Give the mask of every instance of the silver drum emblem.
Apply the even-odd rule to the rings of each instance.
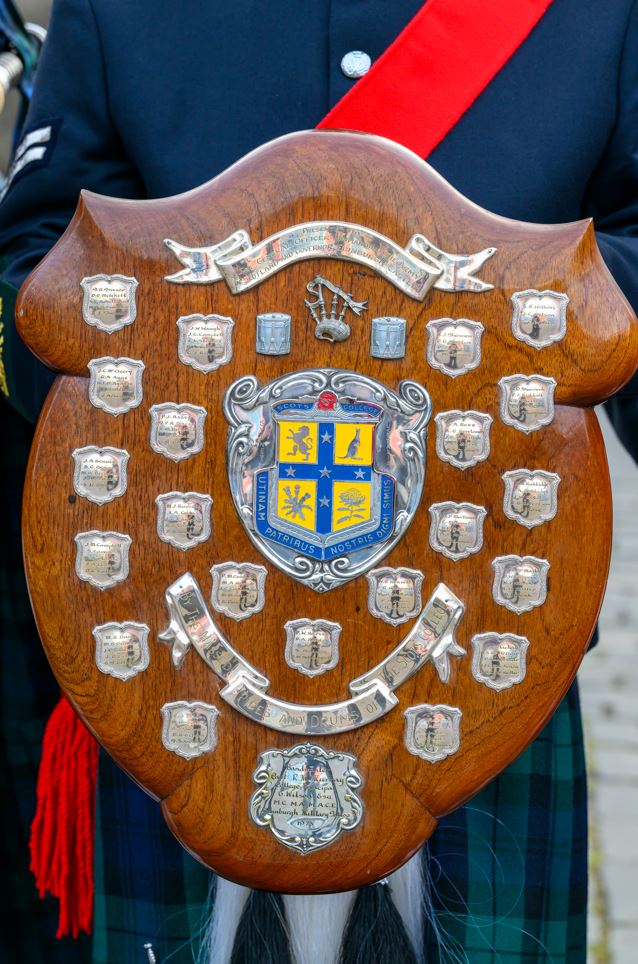
[[[410,523],[420,501],[425,476],[426,428],[430,413],[430,399],[424,388],[414,381],[401,381],[397,393],[365,375],[325,368],[292,373],[261,387],[253,376],[245,376],[230,387],[224,399],[224,412],[231,427],[228,439],[228,475],[235,507],[252,541],[265,556],[287,574],[322,593],[364,573],[400,539]]]
[[[75,536],[76,548],[76,573],[79,578],[102,590],[109,588],[125,580],[129,572],[129,550],[132,540],[128,535],[110,531],[106,532],[92,530],[87,532],[79,533]]]
[[[238,621],[245,619],[263,609],[265,602],[265,594],[264,589],[267,571],[263,566],[247,563],[237,563],[230,561],[213,566],[210,571],[213,579],[211,601],[216,610]]]
[[[89,387],[89,399],[92,405],[115,416],[125,413],[140,405],[143,396],[142,387],[142,373],[145,367],[143,362],[125,357],[117,358],[106,356],[89,361],[88,366],[90,372]]]
[[[115,332],[134,322],[136,317],[136,302],[135,298],[138,282],[135,278],[117,274],[113,275],[99,274],[82,279],[83,299],[82,314],[86,323],[108,333]]]
[[[509,633],[501,634],[491,632],[475,635],[471,640],[473,652],[472,674],[477,681],[497,691],[503,690],[523,681],[526,673],[526,653],[530,642],[524,637]]]
[[[368,605],[371,614],[391,624],[400,624],[415,616],[420,612],[422,604],[421,593],[423,574],[419,571],[407,568],[398,568],[382,567],[367,574],[369,586]]]
[[[557,493],[560,477],[556,474],[541,470],[516,469],[502,474],[505,487],[503,506],[505,515],[512,520],[528,528],[532,528],[554,518],[557,511]]]
[[[250,814],[253,821],[259,826],[268,828],[281,843],[302,855],[326,846],[338,838],[342,832],[355,829],[362,819],[363,804],[355,791],[361,786],[362,780],[356,768],[356,758],[351,754],[329,751],[320,746],[307,742],[295,746],[288,750],[274,749],[261,753],[258,767],[252,777],[258,787],[250,800]]]
[[[457,503],[448,501],[431,505],[429,511],[431,518],[429,536],[430,545],[435,550],[454,560],[462,559],[479,551],[483,544],[483,523],[488,511],[484,508],[467,502]]]
[[[547,575],[550,568],[550,562],[531,556],[508,555],[496,558],[491,562],[494,570],[493,598],[500,605],[520,615],[544,604],[547,594]]]
[[[514,293],[511,298],[513,304],[512,331],[515,338],[537,349],[542,349],[563,339],[566,333],[566,311],[570,298],[565,294],[548,290],[540,291],[532,289]]]
[[[127,487],[127,466],[129,455],[127,451],[111,447],[87,446],[73,450],[72,455],[74,462],[73,484],[75,492],[82,497],[99,505],[105,504],[123,495]]]
[[[256,352],[260,354],[279,356],[289,354],[291,346],[291,316],[284,313],[264,313],[256,316]]]
[[[402,318],[386,316],[372,319],[370,354],[374,357],[384,359],[395,359],[404,357],[406,344],[406,320]]]
[[[462,411],[454,410],[435,415],[436,431],[436,450],[439,458],[463,470],[467,469],[488,458],[490,450],[490,427],[493,420],[490,415],[473,411]]]
[[[301,618],[285,623],[286,639],[285,657],[287,665],[312,678],[336,667],[339,656],[339,640],[342,628],[339,624],[323,619],[313,620]]]
[[[101,672],[124,681],[129,679],[144,671],[149,666],[149,651],[148,644],[149,626],[135,622],[109,622],[95,627],[92,631],[96,646],[96,665]]]
[[[485,329],[481,323],[466,319],[453,320],[449,317],[428,322],[426,326],[428,334],[427,359],[430,366],[454,378],[476,368],[481,361],[481,340]]]
[[[554,417],[554,393],[557,383],[553,378],[536,375],[527,376],[518,374],[501,378],[499,382],[501,419],[506,424],[527,434],[551,423]]]
[[[156,496],[157,512],[157,531],[161,540],[185,551],[209,539],[211,530],[210,517],[212,500],[210,496],[195,492],[180,492],[174,491]]]
[[[235,323],[231,318],[215,314],[206,315],[194,314],[178,318],[177,324],[179,331],[178,354],[181,362],[205,373],[212,372],[232,359],[232,331]]]
[[[201,702],[176,701],[162,705],[161,712],[163,718],[162,741],[166,749],[186,759],[193,759],[213,750],[217,745],[216,722],[218,711],[214,706]]]
[[[460,744],[460,722],[462,713],[460,709],[441,704],[434,705],[422,704],[410,708],[405,711],[406,726],[404,740],[409,752],[432,763],[442,760],[458,751]]]
[[[179,404],[170,402],[154,405],[150,409],[151,418],[150,445],[154,451],[178,462],[200,452],[204,443],[204,423],[207,413],[205,408],[187,403]]]

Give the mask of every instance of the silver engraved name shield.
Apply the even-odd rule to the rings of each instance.
[[[271,312],[257,315],[256,322],[256,352],[260,354],[279,356],[289,354],[291,346],[291,316],[284,313]]]
[[[126,450],[110,447],[85,446],[74,450],[72,456],[74,463],[73,486],[76,493],[94,503],[100,505],[107,503],[125,494],[127,486],[127,466],[129,454]]]
[[[289,621],[285,625],[286,637],[285,658],[288,665],[305,675],[312,677],[319,675],[335,667],[339,657],[339,639],[342,629],[339,624],[324,619],[312,620],[303,618]]]
[[[497,691],[503,690],[523,681],[526,673],[526,654],[530,641],[524,637],[509,633],[503,634],[489,632],[475,635],[471,640],[473,651],[472,674],[477,681]]]
[[[369,569],[396,544],[412,520],[421,497],[425,477],[426,429],[430,414],[430,399],[424,388],[416,382],[402,381],[397,393],[365,375],[324,368],[287,374],[262,387],[253,376],[245,376],[230,386],[224,399],[224,412],[231,427],[228,440],[228,474],[233,501],[248,534],[259,550],[285,573],[320,592],[339,586]]]
[[[488,458],[490,450],[490,429],[493,419],[489,414],[472,411],[454,410],[437,414],[435,418],[436,428],[436,449],[438,457],[462,470],[469,468]]]
[[[109,588],[125,580],[129,572],[129,550],[132,540],[128,535],[111,531],[105,532],[93,530],[79,533],[74,537],[76,544],[76,557],[75,570],[79,578],[102,590]]]
[[[428,334],[427,359],[430,366],[454,378],[476,368],[481,361],[481,341],[484,330],[482,323],[466,319],[455,321],[450,317],[429,321],[426,326]]]
[[[215,314],[203,315],[199,313],[178,318],[177,324],[179,331],[178,354],[181,362],[205,373],[211,372],[228,363],[232,357],[232,331],[235,323],[231,318]]]
[[[493,597],[498,604],[518,614],[522,614],[542,605],[546,601],[547,591],[547,577],[550,567],[549,561],[530,556],[507,555],[493,559],[492,566],[494,570]]]
[[[406,345],[406,320],[399,317],[386,316],[373,318],[371,332],[371,345],[370,352],[373,357],[384,359],[395,359],[404,357]]]
[[[103,673],[124,681],[129,679],[144,671],[149,666],[149,651],[148,644],[149,626],[136,622],[108,622],[95,627],[92,631],[96,646],[95,658],[98,669]]]
[[[540,291],[531,289],[514,293],[511,298],[513,304],[512,331],[515,338],[539,350],[563,339],[566,333],[566,310],[570,299],[566,294],[548,290]]]
[[[422,704],[407,709],[404,714],[406,723],[404,741],[409,752],[432,763],[442,760],[458,751],[460,744],[460,721],[463,715],[460,709],[441,704]]]
[[[467,502],[458,503],[448,501],[434,504],[429,508],[430,518],[429,542],[431,547],[451,559],[460,560],[479,551],[483,544],[483,523],[488,511],[484,508]]]
[[[252,777],[258,788],[250,800],[250,816],[257,826],[267,827],[282,844],[301,854],[306,854],[328,845],[338,838],[342,832],[355,829],[362,819],[363,805],[356,792],[363,782],[356,768],[356,758],[350,754],[330,751],[311,743],[301,743],[287,750],[271,749],[260,754],[259,764]]]
[[[200,452],[204,443],[204,423],[207,413],[205,408],[195,405],[168,402],[154,405],[150,408],[151,421],[150,444],[154,451],[178,462]]]
[[[368,607],[371,614],[391,624],[398,625],[416,616],[422,610],[421,592],[423,573],[415,569],[382,567],[367,573],[369,587],[368,598]]]
[[[108,333],[115,332],[134,322],[136,317],[136,290],[139,283],[135,278],[117,274],[113,275],[99,274],[82,279],[83,299],[82,314],[86,323]]]
[[[210,496],[195,492],[181,492],[174,491],[156,496],[157,514],[157,531],[161,540],[185,551],[207,540],[211,533],[210,515],[213,500]]]
[[[210,571],[213,579],[211,599],[213,607],[218,611],[238,621],[245,619],[263,609],[265,602],[265,594],[264,590],[267,571],[263,566],[247,563],[238,563],[231,561],[213,566]]]
[[[162,737],[163,745],[170,751],[186,759],[193,759],[213,750],[217,745],[216,722],[218,711],[214,706],[201,702],[175,701],[162,705],[161,712],[163,718]]]
[[[556,474],[541,470],[518,469],[503,473],[503,479],[505,488],[503,506],[504,512],[507,517],[528,528],[532,528],[554,518],[557,511],[557,493],[560,477]]]
[[[518,374],[501,378],[499,382],[500,398],[500,414],[503,422],[525,433],[533,432],[551,423],[554,417],[554,393],[557,383],[553,378],[536,375],[523,375]]]
[[[142,373],[145,367],[143,362],[125,357],[117,358],[106,356],[89,361],[88,366],[90,372],[89,387],[89,399],[92,405],[115,416],[122,414],[140,405],[143,396],[142,385]]]

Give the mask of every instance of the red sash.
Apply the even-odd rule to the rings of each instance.
[[[334,107],[317,126],[323,128],[358,130],[387,137],[409,148],[423,158],[427,157],[451,129],[523,42],[551,4],[552,0],[429,0],[368,71]]]

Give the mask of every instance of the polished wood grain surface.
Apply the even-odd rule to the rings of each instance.
[[[152,202],[117,201],[85,193],[69,230],[22,288],[18,309],[20,333],[38,356],[60,373],[40,419],[29,466],[24,515],[25,562],[33,606],[45,650],[64,691],[103,746],[161,804],[167,823],[186,847],[219,873],[242,883],[291,893],[347,889],[379,879],[405,861],[433,831],[437,819],[474,794],[514,759],[537,734],[569,687],[590,638],[604,593],[611,543],[611,499],[604,447],[592,405],[620,389],[638,365],[638,329],[631,310],[600,259],[590,222],[551,226],[521,224],[491,215],[465,200],[414,155],[380,138],[335,132],[313,132],[289,136],[265,146],[204,187],[176,198]],[[442,580],[466,605],[456,638],[469,655],[452,661],[451,679],[444,685],[430,663],[396,691],[400,704],[378,722],[339,736],[311,738],[324,747],[354,754],[363,777],[364,821],[326,847],[301,857],[251,822],[248,809],[260,752],[293,746],[304,739],[272,731],[240,715],[218,697],[222,684],[194,651],[177,670],[158,636],[168,621],[163,591],[188,569],[209,597],[212,564],[232,559],[267,565],[264,611],[238,623],[216,612],[215,619],[234,647],[271,680],[269,694],[304,705],[347,699],[349,682],[385,657],[409,631],[412,622],[393,627],[369,615],[365,577],[321,595],[285,576],[253,547],[233,506],[227,479],[222,395],[237,378],[253,373],[263,385],[279,375],[309,367],[347,368],[371,376],[394,390],[403,377],[421,381],[431,396],[434,413],[472,409],[492,415],[490,459],[464,472],[436,458],[434,420],[429,424],[426,480],[421,504],[408,531],[382,563],[422,570],[424,600]],[[232,295],[225,284],[177,286],[162,280],[181,267],[162,242],[168,236],[190,246],[212,244],[243,228],[255,242],[296,223],[330,219],[362,224],[403,245],[418,231],[450,253],[472,253],[491,245],[498,249],[478,274],[495,288],[483,293],[430,291],[422,303],[410,299],[365,266],[320,258],[292,265],[242,295]],[[510,295],[529,288],[565,291],[569,296],[567,337],[540,352],[512,337]],[[430,368],[425,357],[427,321],[444,317],[476,319],[484,325],[481,365],[455,380]],[[435,765],[410,754],[404,745],[404,710],[425,702],[447,704],[463,710],[460,751]],[[498,380],[516,372],[556,378],[556,415],[551,425],[527,436],[500,420]],[[488,631],[517,633],[530,639],[527,675],[522,683],[498,693],[478,683],[471,674],[471,637]],[[560,474],[557,518],[530,531],[504,516],[502,473],[514,468],[546,469]],[[547,602],[520,617],[492,601],[493,558],[510,553],[535,556],[551,562]],[[96,668],[92,627],[111,620],[145,622],[150,628],[150,667],[126,683],[103,674]],[[211,539],[184,554],[157,537],[155,497],[172,490],[205,492],[213,497]],[[235,321],[232,362],[207,375],[179,363],[177,318],[197,312],[231,316]],[[215,752],[187,761],[166,750],[161,742],[161,705],[172,700],[203,700],[219,709]],[[83,445],[113,446],[130,451],[128,490],[123,497],[100,507],[74,494],[72,450]],[[447,500],[466,501],[487,507],[482,551],[456,563],[430,549],[428,506]],[[178,465],[151,450],[149,407],[165,401],[188,402],[207,408],[204,449]],[[134,275],[139,281],[136,322],[111,335],[83,322],[81,279],[97,273]],[[75,576],[75,534],[93,529],[130,534],[130,576],[125,582],[101,592]],[[144,360],[142,405],[117,418],[90,405],[86,364],[104,355]],[[285,621],[302,617],[342,623],[338,667],[310,680],[284,662]],[[318,340],[304,303],[306,284],[319,273],[369,305],[369,312],[349,319],[353,335],[340,345]],[[291,354],[275,358],[255,354],[255,315],[287,311],[293,318]],[[407,351],[403,360],[379,360],[370,356],[370,317],[397,315],[407,319]]]

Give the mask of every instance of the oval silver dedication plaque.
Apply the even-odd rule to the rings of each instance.
[[[485,329],[481,323],[466,319],[455,321],[451,317],[428,321],[426,327],[428,335],[427,359],[430,366],[454,378],[476,368],[481,361],[481,340]]]
[[[567,325],[566,320],[566,310],[570,299],[566,294],[548,290],[541,291],[531,289],[514,293],[511,298],[513,304],[512,331],[515,338],[539,350],[559,341],[565,337]]]
[[[382,567],[367,573],[369,587],[368,598],[368,607],[371,614],[393,625],[398,625],[417,615],[422,608],[421,589],[424,576],[420,571],[407,568],[398,568]]]
[[[215,314],[203,315],[199,313],[178,318],[177,324],[179,331],[178,354],[181,362],[205,373],[212,372],[232,359],[232,331],[235,323],[231,318]]]
[[[501,419],[504,423],[525,433],[530,433],[550,424],[554,417],[554,392],[557,384],[554,378],[537,375],[523,375],[517,374],[499,379]]]
[[[216,721],[219,712],[214,706],[201,702],[176,701],[162,705],[161,712],[163,718],[162,741],[166,749],[186,759],[192,759],[214,750],[217,744]]]
[[[266,567],[249,563],[238,563],[231,561],[213,566],[210,571],[213,581],[211,598],[212,604],[216,610],[238,621],[245,619],[261,611],[265,603],[265,594],[264,589],[267,572]]]
[[[529,646],[529,639],[510,633],[502,634],[490,632],[476,635],[471,640],[473,652],[472,674],[477,681],[497,691],[504,690],[523,681],[526,673],[526,653]]]
[[[453,410],[435,415],[436,431],[436,450],[439,458],[462,470],[469,468],[488,458],[490,450],[489,433],[493,418],[488,414],[471,411]]]
[[[459,503],[448,501],[434,504],[429,508],[431,521],[429,535],[430,546],[450,559],[459,560],[479,551],[483,544],[483,523],[488,511],[484,508],[467,502]]]
[[[177,462],[187,458],[200,452],[204,442],[204,423],[207,413],[205,408],[187,403],[181,404],[169,402],[151,406],[150,411],[151,418],[150,441],[151,448],[156,452]]]
[[[156,496],[157,512],[157,531],[160,539],[184,551],[205,541],[209,538],[211,530],[210,517],[212,500],[210,496],[195,492],[181,492],[173,491]]]
[[[129,572],[129,551],[132,540],[128,535],[111,531],[105,532],[92,530],[78,534],[74,537],[76,544],[76,557],[75,570],[79,578],[102,590],[109,588],[125,580]]]
[[[82,279],[80,283],[83,290],[83,299],[82,314],[86,323],[110,334],[134,322],[136,317],[136,290],[139,283],[135,278],[117,274],[113,275],[99,274]]]
[[[404,714],[406,722],[404,741],[409,752],[432,763],[442,760],[458,751],[460,744],[460,721],[463,715],[460,709],[441,704],[422,704],[407,709]]]
[[[95,627],[92,631],[96,646],[95,658],[98,669],[103,673],[124,681],[129,679],[144,671],[149,666],[149,651],[148,644],[149,626],[135,622],[108,622]]]
[[[127,466],[129,454],[126,450],[110,447],[85,446],[74,450],[72,456],[74,463],[73,486],[76,493],[94,503],[100,505],[110,502],[124,494],[127,487]]]
[[[557,511],[557,493],[560,477],[556,474],[541,470],[516,469],[502,474],[505,487],[503,506],[505,515],[510,519],[528,528],[532,528],[554,518]]]
[[[493,597],[498,604],[518,614],[527,612],[544,604],[547,594],[547,575],[551,565],[548,561],[531,556],[507,555],[493,559],[492,566],[494,570]]]
[[[140,405],[143,396],[142,385],[142,373],[145,367],[144,362],[125,357],[117,358],[106,356],[89,361],[88,366],[90,372],[89,387],[89,399],[92,405],[115,416],[125,413]]]
[[[290,667],[309,677],[317,676],[335,667],[339,657],[339,638],[343,628],[337,623],[322,619],[314,620],[302,618],[285,623],[286,639],[285,660]]]

